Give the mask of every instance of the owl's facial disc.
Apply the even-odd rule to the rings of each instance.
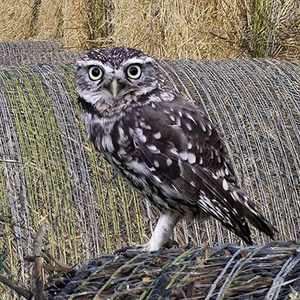
[[[134,102],[138,103],[137,100],[139,96],[146,94],[157,88],[157,81],[158,75],[154,59],[146,55],[142,55],[134,50],[128,50],[128,54],[135,53],[140,54],[136,56],[123,57],[119,52],[117,48],[108,49],[92,50],[81,60],[77,61],[76,68],[76,89],[77,93],[81,99],[90,104],[95,108],[102,113],[111,110],[112,108],[121,110],[126,108],[130,103]]]

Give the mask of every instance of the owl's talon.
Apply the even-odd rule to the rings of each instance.
[[[128,251],[135,250],[135,248],[131,246],[126,246],[124,247],[123,247],[119,249],[114,252],[114,255],[118,255],[126,253]]]

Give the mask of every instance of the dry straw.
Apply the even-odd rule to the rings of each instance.
[[[77,1],[73,0],[53,1],[48,0],[22,1],[13,2],[9,0],[3,0],[1,11],[0,40],[7,41],[29,39],[46,39],[63,38],[66,49],[84,49],[94,46],[123,45],[137,47],[159,58],[202,58],[206,59],[232,57],[272,57],[292,59],[300,59],[300,5],[298,0],[279,1],[261,0],[246,1],[242,0],[218,1],[178,0],[173,1],[169,0],[158,1],[142,0],[83,0]]]

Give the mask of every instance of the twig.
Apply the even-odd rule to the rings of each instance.
[[[32,293],[20,287],[16,284],[7,278],[1,275],[0,276],[0,282],[11,288],[13,290],[19,295],[24,297],[24,298],[29,300],[32,299],[33,295]]]
[[[62,272],[67,272],[75,268],[73,267],[75,266],[70,266],[58,260],[49,253],[43,253],[44,256],[48,256],[47,257],[49,260],[54,262],[58,267],[55,268],[55,270],[64,271]],[[50,266],[45,267],[47,266],[44,267],[45,269]]]
[[[33,269],[33,275],[32,277],[34,278],[32,290],[34,295],[35,295],[35,300],[40,300],[44,299],[44,283],[42,261],[43,259],[40,250],[41,245],[43,237],[44,237],[46,229],[45,223],[42,223],[39,228],[33,243],[33,254],[35,258],[35,263]]]

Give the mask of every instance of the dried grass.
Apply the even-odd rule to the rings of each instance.
[[[253,30],[251,49],[251,55],[255,57],[261,57],[265,56],[270,57],[285,55],[292,57],[294,56],[299,58],[300,44],[300,37],[299,33],[300,27],[300,2],[291,0],[287,1],[274,0],[276,1],[262,0],[255,0],[252,18]]]
[[[184,2],[180,0],[174,1],[122,1],[114,0],[115,13],[112,20],[114,27],[114,42],[118,45],[132,46],[140,48],[149,53],[158,57],[199,58],[203,57],[207,58],[218,57],[220,51],[220,47],[224,48],[227,38],[226,33],[220,28],[216,26],[220,17],[217,12],[218,6],[216,3],[205,5],[205,1],[199,5],[198,1],[190,0]],[[224,56],[233,56],[237,54],[237,49],[223,49]]]
[[[6,0],[2,0],[0,4],[0,14],[1,18],[0,27],[0,40],[5,41],[18,40],[22,40],[30,38],[31,34],[30,32],[31,24],[34,2],[34,0],[29,0],[21,4],[17,1]]]
[[[299,299],[299,273],[300,267],[299,244],[291,242],[278,242],[263,246],[241,247],[231,244],[227,244],[216,247],[165,249],[148,253],[138,250],[120,251],[113,255],[99,255],[85,262],[81,267],[78,263],[75,267],[61,262],[48,253],[40,250],[42,238],[46,228],[44,223],[40,228],[34,240],[33,256],[28,259],[34,264],[29,264],[28,273],[31,273],[31,291],[19,286],[5,276],[0,275],[0,281],[26,299],[56,300],[63,299],[182,299],[278,299]]]
[[[16,3],[7,0],[3,0],[2,9],[3,21],[0,28],[0,40],[4,41],[26,39],[47,39],[62,38],[67,49],[84,49],[94,46],[122,45],[140,48],[158,58],[197,58],[212,59],[230,57],[273,57],[289,59],[300,59],[300,5],[298,0],[281,1],[259,0],[248,1],[244,0],[214,1],[205,0],[201,1],[195,0],[166,0],[160,1],[140,0],[77,0],[38,0],[22,3],[23,0]]]
[[[44,0],[39,2],[41,3],[35,6],[35,12],[34,17],[35,17],[33,29],[33,34],[35,39],[39,39],[43,40],[52,39],[55,37],[60,37],[62,34],[62,26],[61,21],[63,2],[59,0]]]

